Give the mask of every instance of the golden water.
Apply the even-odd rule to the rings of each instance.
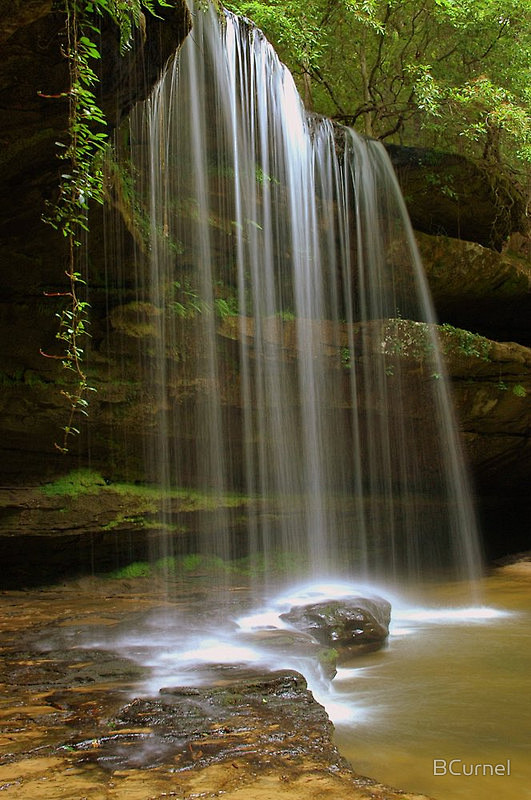
[[[531,796],[531,710],[528,693],[531,662],[531,582],[500,574],[486,580],[483,587],[485,603],[492,608],[510,612],[510,616],[495,618],[485,622],[419,622],[410,635],[392,635],[388,649],[357,662],[350,679],[337,683],[338,692],[354,699],[361,718],[349,727],[337,725],[336,743],[358,771],[404,789],[423,793],[446,800],[522,800]],[[443,606],[459,606],[459,591],[455,586],[433,591],[431,600]],[[449,774],[449,762],[454,759],[453,772],[470,773],[472,764],[478,775]],[[438,760],[434,773],[434,759],[446,761],[446,774],[442,774],[444,764]],[[489,765],[501,765],[493,776]]]

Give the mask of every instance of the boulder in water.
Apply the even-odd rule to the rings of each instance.
[[[380,597],[365,598],[352,597],[322,601],[306,605],[293,607],[289,612],[282,614],[281,618],[297,629],[310,634],[322,644],[340,651],[346,650],[360,652],[376,649],[383,645],[389,632],[391,606],[388,601]]]

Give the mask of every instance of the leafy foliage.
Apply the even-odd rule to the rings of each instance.
[[[105,116],[96,99],[95,88],[99,81],[95,65],[102,58],[95,41],[101,37],[100,20],[108,16],[119,28],[122,54],[131,47],[134,30],[143,26],[143,9],[154,14],[157,7],[168,6],[167,0],[62,0],[66,21],[67,43],[65,53],[69,66],[70,86],[65,95],[69,99],[68,141],[56,143],[65,166],[62,174],[58,200],[49,206],[44,220],[60,231],[67,241],[68,261],[66,273],[69,283],[68,291],[48,295],[67,298],[67,306],[57,314],[59,326],[56,336],[65,349],[60,356],[43,353],[46,357],[59,359],[64,368],[75,374],[75,387],[61,392],[69,404],[69,419],[63,430],[63,441],[55,446],[63,453],[68,452],[69,437],[80,432],[73,424],[77,413],[87,414],[88,393],[95,390],[90,386],[83,364],[83,337],[88,336],[89,304],[80,297],[80,291],[85,282],[81,266],[84,235],[89,229],[89,209],[91,202],[102,204],[104,199],[103,154],[108,142]]]
[[[494,163],[504,160],[514,165],[531,160],[531,6],[527,0],[288,0],[231,0],[229,7],[252,18],[272,41],[298,80],[307,105],[378,138],[398,137],[410,143],[457,149]]]

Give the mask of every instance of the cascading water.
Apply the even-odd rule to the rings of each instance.
[[[399,189],[383,146],[305,112],[291,76],[258,29],[226,12],[220,15],[212,9],[193,11],[193,30],[148,101],[138,107],[131,120],[130,146],[137,201],[148,218],[139,290],[153,331],[144,361],[158,433],[149,459],[149,472],[162,486],[189,485],[221,495],[240,491],[249,501],[234,513],[223,502],[213,524],[211,511],[197,546],[224,559],[250,556],[252,573],[270,575],[280,559],[292,558],[285,580],[333,577],[360,579],[419,575],[442,568],[462,577],[473,573],[480,561],[473,514],[426,285]],[[179,537],[167,536],[167,556],[179,553]]]

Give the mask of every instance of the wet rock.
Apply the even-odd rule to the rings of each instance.
[[[337,673],[337,663],[338,653],[335,648],[324,646],[320,643],[311,634],[292,630],[275,628],[271,629],[254,631],[246,637],[252,645],[261,647],[273,654],[277,653],[283,656],[287,654],[291,657],[308,661],[313,665],[317,664],[320,668],[321,674],[331,681]]]
[[[496,565],[497,573],[521,579],[531,579],[531,551],[528,551],[504,557],[497,560]]]
[[[151,768],[170,761],[178,769],[205,767],[237,757],[243,757],[250,762],[282,763],[285,758],[293,759],[308,755],[338,767],[345,764],[331,742],[332,726],[323,707],[314,700],[302,675],[290,670],[271,672],[247,669],[246,674],[223,686],[188,687],[182,686],[162,688],[158,698],[138,698],[126,705],[111,722],[112,734],[100,738],[96,748],[87,739],[71,745],[83,760],[96,761],[99,765],[110,769]]]
[[[3,664],[0,668],[0,700],[2,712],[2,756],[0,760],[0,784],[13,800],[58,797],[74,800],[84,797],[112,797],[118,800],[153,797],[223,797],[227,800],[252,800],[282,796],[283,800],[321,800],[325,797],[346,800],[423,800],[420,796],[395,790],[355,773],[340,755],[332,740],[333,728],[323,708],[314,699],[300,673],[288,671],[276,672],[242,669],[230,684],[218,687],[199,685],[167,688],[156,697],[137,699],[124,706],[124,693],[131,698],[134,665],[102,651],[76,648],[90,623],[101,629],[124,619],[130,629],[131,613],[152,608],[153,595],[126,594],[122,587],[98,592],[94,581],[30,592],[2,593]],[[25,669],[36,674],[28,681],[19,681]],[[86,685],[84,663],[91,672],[91,685]],[[193,591],[193,583],[185,594],[187,602]],[[45,640],[54,646],[42,647]]]
[[[354,648],[359,652],[379,648],[385,641],[389,632],[391,606],[389,602],[379,597],[367,598],[354,597],[338,600],[330,600],[293,608],[280,617],[298,629],[310,634],[324,646],[342,651]]]

